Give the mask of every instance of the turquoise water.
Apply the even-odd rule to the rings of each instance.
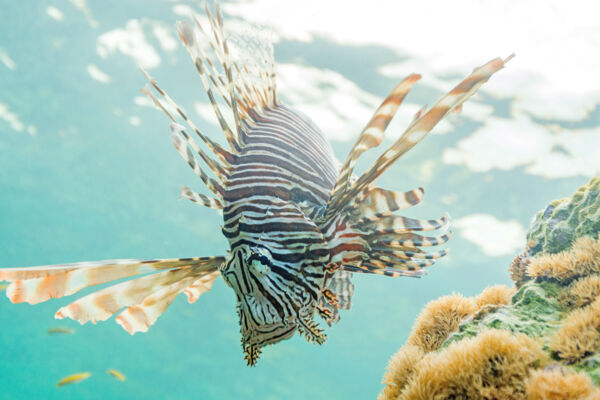
[[[165,50],[150,32],[159,21],[170,29],[176,19],[172,2],[142,1],[89,3],[88,17],[70,2],[57,0],[53,4],[0,1],[0,53],[9,57],[0,64],[0,104],[8,108],[12,117],[0,117],[0,266],[23,266],[120,258],[159,258],[221,255],[228,247],[220,232],[221,217],[215,212],[177,198],[182,184],[200,190],[197,179],[171,146],[167,120],[157,111],[134,102],[145,82],[132,58],[117,51],[104,58],[97,51],[98,36],[125,25],[130,18],[139,18],[148,43],[155,48],[161,62],[150,69],[164,88],[190,109],[195,101],[205,101],[200,83],[184,49]],[[388,358],[403,344],[420,309],[430,300],[454,291],[473,296],[492,283],[510,284],[506,267],[519,249],[488,254],[476,241],[467,239],[459,225],[450,244],[452,254],[439,262],[424,279],[387,279],[382,277],[356,276],[352,311],[343,313],[341,322],[328,330],[328,343],[316,347],[297,337],[266,349],[256,368],[244,366],[232,291],[220,280],[192,306],[181,295],[147,333],[130,336],[111,320],[94,326],[52,319],[55,311],[73,299],[60,299],[37,305],[13,305],[2,295],[0,301],[0,399],[54,398],[169,399],[220,399],[227,398],[270,399],[364,399],[376,397]],[[526,228],[532,216],[551,199],[567,196],[590,178],[577,173],[559,178],[530,173],[526,164],[478,172],[463,164],[447,164],[441,154],[486,125],[479,120],[453,117],[454,130],[446,135],[432,135],[398,162],[380,181],[381,186],[405,191],[424,185],[427,190],[424,202],[407,215],[436,218],[448,210],[455,220],[482,213]],[[384,46],[347,45],[320,36],[310,42],[283,38],[275,46],[276,60],[281,63],[336,71],[360,89],[382,99],[397,80],[378,73],[378,67],[408,58]],[[493,116],[511,120],[511,99],[499,99],[485,93],[478,102],[496,107]],[[594,128],[600,125],[600,114],[593,112],[579,122],[533,120],[540,124],[552,122],[566,129]],[[432,103],[442,92],[426,84],[416,87],[409,100],[415,103]],[[79,384],[56,389],[56,382],[67,374],[89,371],[93,376]],[[110,77],[108,84],[91,78],[86,68],[92,63]],[[200,128],[221,140],[216,126],[193,115]],[[336,140],[334,147],[337,157],[343,159],[352,142]],[[73,328],[76,334],[51,336],[45,332],[54,326]],[[104,372],[111,367],[123,372],[128,379],[121,383]],[[371,151],[359,165],[363,168],[375,159],[378,151]],[[48,5],[60,10],[63,19],[51,18]]]

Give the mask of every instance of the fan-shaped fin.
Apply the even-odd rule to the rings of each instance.
[[[90,262],[19,268],[0,268],[0,281],[4,280],[11,282],[6,291],[7,296],[14,303],[26,302],[32,304],[36,304],[51,299],[71,295],[87,287],[120,279],[162,270],[187,266],[195,266],[202,269],[207,265],[212,266],[215,262],[222,263],[222,258],[203,257],[205,258],[160,259],[143,261],[127,259]]]
[[[148,273],[151,274],[117,284],[87,295],[60,309],[54,317],[61,319],[69,317],[83,323],[90,321],[94,322],[105,320],[124,307],[134,307],[124,313],[118,322],[131,332],[145,331],[168,306],[177,294],[187,290],[190,302],[209,289],[217,275],[219,266],[226,260],[222,257],[205,257],[201,258],[190,258],[151,260],[115,260],[23,268],[0,268],[0,279],[12,282],[7,289],[7,296],[14,303],[27,302],[34,304],[53,298],[73,294],[86,287]]]
[[[188,298],[188,303],[193,303],[204,293],[209,291],[220,273],[219,271],[214,271],[196,280],[192,285],[185,289],[184,293]]]

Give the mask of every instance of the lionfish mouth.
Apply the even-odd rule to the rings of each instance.
[[[291,338],[294,334],[297,328],[296,324],[294,322],[286,324],[274,324],[269,326],[265,326],[244,332],[241,340],[243,349],[245,354],[245,359],[250,366],[254,366],[260,356],[262,347],[270,344],[274,344],[280,341]]]

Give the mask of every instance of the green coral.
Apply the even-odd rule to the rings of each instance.
[[[550,254],[559,252],[569,248],[575,239],[584,235],[591,236],[597,235],[600,230],[600,176],[591,179],[586,185],[579,188],[571,198],[561,199],[552,201],[544,210],[538,212],[527,235],[527,240],[535,243],[531,253],[536,254],[540,252]]]
[[[514,333],[523,333],[530,337],[547,337],[557,330],[564,311],[561,307],[557,299],[560,289],[557,284],[550,282],[537,283],[533,282],[527,282],[512,296],[511,305],[499,308],[489,312],[483,311],[478,313],[471,319],[463,322],[457,331],[449,337],[442,347],[446,346],[452,342],[476,335],[486,328],[509,330]]]

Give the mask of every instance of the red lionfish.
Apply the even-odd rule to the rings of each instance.
[[[310,342],[323,343],[327,337],[314,318],[317,313],[329,325],[339,320],[339,310],[350,308],[354,288],[349,278],[355,273],[418,277],[438,258],[446,254],[445,250],[427,253],[420,248],[439,245],[449,240],[449,232],[432,238],[414,232],[437,230],[448,226],[448,216],[431,220],[416,220],[393,213],[419,203],[425,194],[422,188],[406,192],[395,192],[375,186],[377,178],[397,160],[421,140],[449,111],[455,110],[509,60],[495,59],[477,69],[428,110],[421,109],[402,135],[359,177],[353,175],[355,164],[362,153],[381,144],[385,130],[404,98],[420,76],[414,73],[397,85],[375,112],[352,148],[341,168],[337,168],[332,149],[323,133],[307,116],[281,103],[277,93],[271,44],[263,48],[253,65],[241,65],[233,59],[223,27],[222,12],[217,4],[214,14],[205,9],[211,30],[205,30],[196,16],[190,21],[178,23],[178,33],[195,65],[228,144],[227,149],[202,133],[158,84],[145,74],[158,97],[146,89],[142,90],[171,120],[172,141],[177,150],[215,197],[210,197],[183,187],[182,196],[198,204],[222,211],[224,220],[222,231],[231,246],[227,256],[145,260],[115,260],[22,268],[0,268],[0,279],[12,282],[5,292],[12,302],[34,304],[75,293],[86,287],[144,274],[140,277],[109,286],[79,299],[57,311],[55,318],[69,317],[81,323],[103,321],[124,308],[115,320],[130,333],[147,331],[180,292],[186,293],[190,304],[210,288],[219,274],[235,292],[243,348],[248,365],[255,365],[263,347],[291,337],[297,331]],[[233,114],[234,127],[230,127],[222,113],[223,106]],[[195,136],[213,153],[211,157],[197,145]],[[212,172],[214,177],[200,168],[199,157]],[[177,118],[184,120],[190,130],[177,123]]]

